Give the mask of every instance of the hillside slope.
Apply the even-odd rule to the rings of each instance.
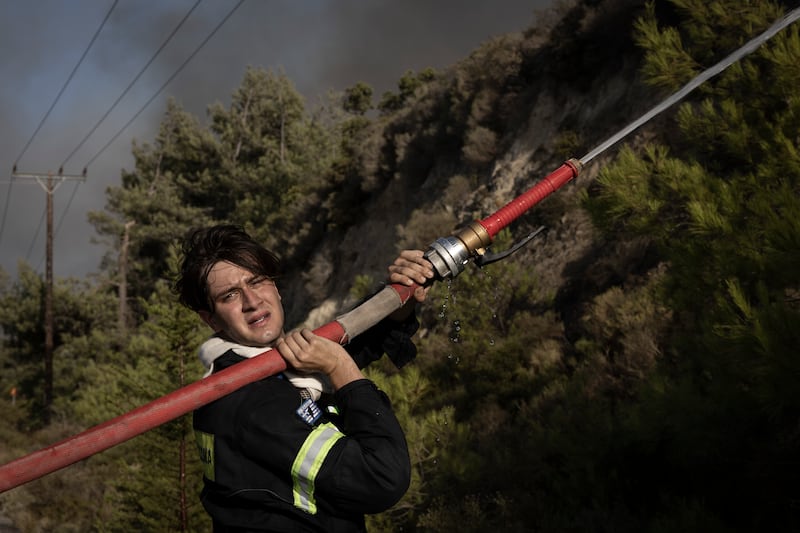
[[[427,248],[436,238],[450,236],[456,229],[491,214],[572,157],[580,157],[655,104],[655,94],[643,88],[636,77],[640,59],[631,39],[632,24],[644,3],[632,0],[580,1],[562,14],[561,22],[548,32],[533,28],[523,34],[507,36],[488,42],[416,93],[416,102],[399,114],[381,118],[374,127],[364,160],[380,159],[379,165],[364,165],[364,180],[382,183],[357,210],[357,223],[342,232],[330,232],[315,245],[310,268],[302,275],[289,278],[290,291],[301,294],[298,307],[288,310],[290,318],[316,327],[354,303],[348,298],[349,284],[342,282],[364,274],[379,282],[385,276],[385,267],[400,248]],[[636,268],[647,248],[602,243],[578,204],[579,193],[588,187],[607,158],[613,156],[613,149],[586,166],[576,180],[516,221],[510,229],[516,241],[543,223],[548,232],[513,257],[533,270],[548,294],[561,294],[560,303],[566,306],[579,299],[577,292],[598,290],[610,283],[619,283],[627,271]],[[470,120],[486,124],[494,139],[492,155],[477,162],[468,152],[469,139],[455,139],[437,132],[448,127],[436,121],[453,120],[452,103],[466,85]],[[315,309],[303,319],[309,300]],[[629,142],[647,133],[638,132]]]

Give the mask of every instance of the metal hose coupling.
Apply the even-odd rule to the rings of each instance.
[[[452,236],[438,239],[431,244],[425,256],[432,264],[440,279],[453,278],[462,272],[471,257],[482,254],[492,241],[488,232],[479,222],[475,221]]]

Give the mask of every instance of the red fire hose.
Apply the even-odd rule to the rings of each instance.
[[[286,368],[285,362],[276,351],[270,350],[159,398],[147,404],[57,443],[0,466],[0,492],[6,491],[89,457],[194,410],[226,395],[250,383],[281,372]],[[461,271],[468,258],[490,243],[498,232],[534,205],[575,177],[579,171],[580,163],[572,159],[490,217],[476,223],[456,237],[444,240],[444,245],[433,245],[427,256],[434,265],[440,277],[455,276]],[[371,327],[408,301],[419,286],[415,284],[410,286],[391,284],[364,303],[333,321],[314,330],[316,334],[343,344]],[[440,257],[440,252],[448,257]]]

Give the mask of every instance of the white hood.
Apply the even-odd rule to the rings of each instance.
[[[213,371],[213,365],[214,361],[228,351],[233,350],[236,354],[246,358],[251,358],[271,350],[271,347],[254,347],[237,344],[223,339],[216,334],[204,342],[199,349],[199,359],[207,370],[203,377],[209,376]],[[308,374],[300,374],[286,369],[283,373],[297,389],[306,389],[315,401],[319,399],[322,393],[329,393],[333,391],[326,376],[320,373]]]

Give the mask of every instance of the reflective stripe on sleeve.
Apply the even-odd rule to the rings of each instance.
[[[332,447],[344,434],[340,432],[336,426],[330,423],[324,423],[314,428],[308,436],[296,457],[292,467],[293,491],[294,506],[310,514],[316,514],[317,508],[314,496],[315,484],[315,479],[327,455]]]
[[[215,481],[214,444],[214,435],[197,430],[195,430],[195,434],[196,444],[198,449],[201,462],[203,466],[203,472],[205,477],[211,481]]]

